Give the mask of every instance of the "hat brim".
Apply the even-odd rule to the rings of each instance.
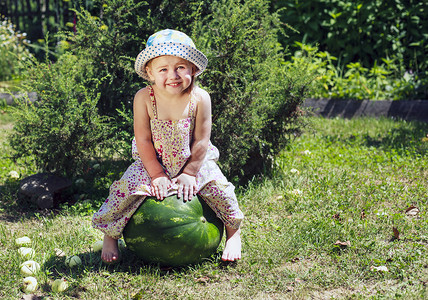
[[[135,63],[135,70],[138,75],[147,80],[150,80],[146,71],[146,64],[152,59],[160,56],[167,55],[175,56],[180,57],[187,60],[195,65],[198,69],[195,74],[196,77],[201,74],[205,70],[208,63],[207,57],[200,51],[192,47],[185,44],[166,42],[150,46],[141,51],[137,57]]]

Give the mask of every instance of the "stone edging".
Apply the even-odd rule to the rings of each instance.
[[[317,115],[328,118],[339,117],[349,118],[362,116],[379,117],[388,117],[406,120],[416,120],[426,122],[428,123],[428,100],[398,100],[394,101],[390,100],[379,100],[375,101],[365,100],[361,101],[357,100],[318,99],[307,99],[302,106],[305,107]]]
[[[375,101],[365,100],[348,100],[326,99],[305,99],[303,106],[317,115],[329,118],[334,117],[340,117],[349,118],[362,116],[379,117],[386,117],[397,118],[405,120],[418,120],[428,123],[428,100],[398,100],[394,101],[390,100],[379,100]],[[5,93],[0,93],[0,99],[5,99],[8,105],[13,105],[14,101],[12,95]],[[37,95],[34,91],[28,94],[30,102],[37,102]],[[15,97],[20,98],[24,97],[24,94],[15,94]]]
[[[13,93],[13,97],[10,93],[0,93],[0,100],[5,100],[7,105],[15,105],[14,100],[13,98],[15,97],[19,99],[26,97],[27,96],[23,93]],[[37,93],[35,92],[30,92],[29,94],[28,92],[28,97],[30,101],[30,102],[34,102],[38,100]]]

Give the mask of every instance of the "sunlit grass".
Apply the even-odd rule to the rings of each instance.
[[[40,286],[35,295],[52,299],[199,299],[368,299],[390,299],[394,298],[423,299],[427,297],[428,267],[428,239],[427,202],[428,178],[427,143],[423,139],[428,132],[428,125],[424,123],[397,121],[382,119],[327,120],[314,118],[304,134],[292,142],[276,159],[274,175],[254,179],[248,186],[238,188],[238,197],[246,217],[243,227],[243,259],[237,265],[222,265],[217,254],[205,264],[179,269],[168,269],[145,265],[125,249],[122,262],[114,267],[101,264],[99,254],[90,252],[90,245],[101,237],[101,233],[92,229],[89,215],[76,214],[72,208],[49,212],[20,209],[21,205],[15,205],[13,214],[10,209],[15,197],[10,187],[1,195],[0,211],[0,287],[0,299],[19,299],[23,295],[20,289],[22,277],[19,273],[20,260],[14,242],[15,238],[25,235],[31,237],[36,254],[35,258],[42,266],[42,273],[37,276]],[[68,255],[79,255],[84,263],[80,268],[70,269],[64,265],[64,259],[55,255],[55,248],[61,249]],[[64,276],[70,283],[70,289],[61,295],[52,293],[50,286],[53,280]],[[11,181],[6,177],[12,165],[0,170],[2,183],[11,186]],[[415,215],[408,215],[405,210],[412,205],[420,211]],[[385,266],[388,271],[382,272],[372,268]],[[336,245],[336,241],[349,242],[349,246]],[[394,237],[393,226],[398,230],[400,238]]]

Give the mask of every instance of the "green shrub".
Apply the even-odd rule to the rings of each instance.
[[[33,156],[37,167],[42,170],[56,172],[67,176],[71,176],[83,173],[88,169],[89,160],[101,154],[103,148],[107,143],[110,130],[106,118],[99,115],[96,106],[100,96],[87,87],[100,85],[104,79],[94,79],[94,75],[92,65],[82,52],[81,58],[70,54],[63,54],[55,64],[48,61],[41,63],[35,62],[29,71],[28,80],[25,85],[26,90],[37,92],[39,100],[34,104],[27,101],[20,101],[14,112],[16,120],[13,132],[9,137],[12,148],[15,150],[14,157]]]
[[[334,83],[321,82],[330,88],[319,91],[324,97],[368,99],[428,99],[428,77],[426,56],[428,52],[427,35],[421,28],[428,28],[428,5],[422,1],[406,1],[402,0],[384,1],[379,0],[369,1],[334,0],[286,1],[272,1],[272,9],[280,9],[281,20],[297,30],[289,32],[290,37],[280,41],[284,44],[292,44],[299,42],[306,44],[316,44],[321,52],[338,58],[331,62],[335,68],[334,74],[327,74],[327,80]]]
[[[133,67],[136,55],[141,51],[147,38],[158,29],[172,28],[184,31],[192,37],[196,44],[210,59],[208,70],[199,78],[201,85],[211,93],[213,102],[213,141],[220,150],[222,168],[229,177],[246,178],[258,173],[270,163],[272,155],[281,150],[287,139],[286,133],[295,129],[298,124],[294,122],[298,117],[298,106],[303,100],[310,81],[309,70],[303,65],[288,66],[284,60],[284,53],[277,36],[282,33],[277,13],[270,14],[268,10],[269,1],[263,0],[244,2],[233,0],[214,1],[209,4],[196,1],[162,1],[151,4],[130,0],[126,1],[106,0],[101,7],[101,16],[93,16],[82,8],[78,13],[77,34],[62,33],[62,38],[70,47],[59,61],[51,66],[47,63],[38,65],[32,71],[34,78],[30,87],[41,95],[41,106],[23,109],[24,120],[17,128],[19,133],[14,140],[15,148],[20,152],[37,154],[41,167],[58,170],[62,165],[70,173],[76,173],[74,166],[82,165],[84,157],[90,157],[101,143],[109,138],[114,138],[117,144],[125,145],[123,153],[128,153],[132,135],[132,101],[134,94],[146,84],[135,74]],[[71,130],[69,120],[76,121],[77,117],[71,107],[81,105],[89,101],[93,118],[84,119],[81,124],[88,130],[81,132]],[[103,129],[103,120],[97,116],[94,106],[97,98],[100,112],[115,119],[111,126],[113,132]],[[70,145],[69,137],[75,135],[73,142],[82,136],[84,141]],[[67,119],[59,125],[56,116],[67,114]],[[69,101],[63,106],[60,100],[63,95],[69,95]],[[64,77],[72,77],[68,83]],[[78,163],[72,162],[72,158],[77,159]],[[47,127],[37,126],[37,122]],[[73,154],[67,149],[75,149]],[[95,80],[95,76],[104,80]],[[78,108],[85,110],[87,106]]]
[[[268,1],[261,0],[240,2],[233,0],[212,1],[212,14],[199,23],[193,34],[197,44],[208,57],[209,65],[200,80],[202,85],[210,91],[213,105],[213,143],[220,149],[222,169],[230,176],[250,176],[256,174],[269,165],[271,156],[281,150],[287,141],[286,133],[297,116],[297,108],[304,99],[310,80],[310,71],[302,64],[294,66],[285,66],[283,49],[278,41],[278,36],[282,34],[278,14],[268,14]]]
[[[271,2],[274,9],[284,8],[281,12],[281,20],[295,28],[297,32],[290,32],[290,38],[282,40],[284,44],[304,41],[303,42],[309,44],[318,43],[320,51],[327,51],[332,55],[340,58],[342,64],[359,61],[365,66],[370,66],[383,58],[395,56],[405,64],[406,68],[416,73],[427,68],[426,56],[428,49],[426,41],[426,31],[420,29],[428,27],[428,7],[425,1],[414,1],[398,0],[384,1],[380,0],[368,1],[336,0],[322,0],[294,1],[280,0]]]

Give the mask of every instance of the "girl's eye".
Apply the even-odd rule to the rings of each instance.
[[[165,68],[162,69],[160,69],[160,72],[164,72],[168,70]]]

